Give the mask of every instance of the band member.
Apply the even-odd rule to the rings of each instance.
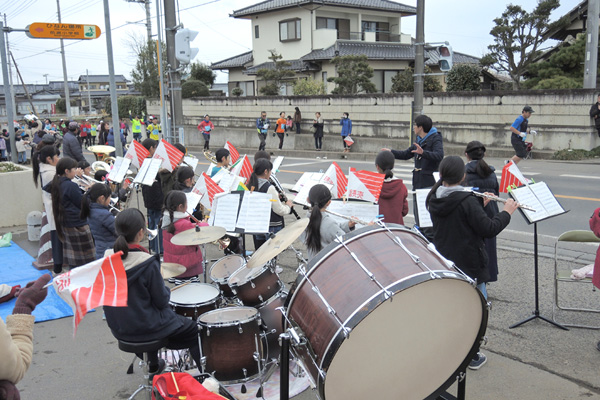
[[[383,183],[378,203],[379,205],[379,214],[383,215],[385,223],[391,223],[404,224],[403,217],[408,214],[408,191],[402,180],[393,176],[393,171],[395,159],[392,153],[388,151],[380,151],[376,158],[375,162],[378,173],[385,174],[385,179]]]
[[[94,239],[96,252],[96,259],[103,258],[106,250],[113,247],[117,236],[116,235],[114,224],[115,218],[110,211],[111,191],[107,185],[100,183],[95,183],[83,196],[81,208],[81,218],[87,220]]]
[[[223,168],[227,169],[229,166],[231,161],[230,154],[229,150],[228,150],[224,148],[220,148],[215,154],[215,155],[217,162],[216,166],[212,169],[210,176],[211,178],[215,175]]]

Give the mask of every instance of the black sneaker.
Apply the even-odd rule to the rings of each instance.
[[[472,370],[477,370],[481,368],[487,361],[487,357],[482,353],[478,352],[476,356],[470,361],[468,368]]]
[[[158,367],[153,371],[149,369],[149,376],[151,380],[155,375],[157,375],[161,373],[165,370],[166,364],[165,360],[161,358],[162,359],[159,359]]]

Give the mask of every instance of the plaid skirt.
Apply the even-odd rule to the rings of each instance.
[[[95,260],[95,248],[94,241],[88,224],[78,227],[63,227],[64,240],[63,245],[63,264],[67,265],[71,268],[77,267],[86,264]]]

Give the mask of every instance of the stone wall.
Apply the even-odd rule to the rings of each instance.
[[[353,122],[353,134],[356,138],[355,151],[377,151],[383,144],[394,147],[408,145],[412,94],[362,94],[351,96],[326,95],[322,96],[216,97],[183,100],[183,109],[186,128],[186,145],[197,145],[203,143],[201,136],[197,133],[196,126],[204,114],[209,114],[216,127],[212,138],[213,146],[220,146],[226,138],[238,145],[252,147],[257,146],[255,122],[261,111],[266,111],[273,123],[280,111],[285,111],[287,115],[293,115],[294,107],[299,107],[303,116],[302,130],[307,134],[316,111],[320,111],[325,121],[325,131],[324,150],[328,149],[329,144],[338,150],[340,143],[335,138],[340,132],[339,119],[343,112],[348,112]],[[530,119],[530,127],[538,132],[538,136],[532,138],[535,148],[545,150],[557,150],[567,148],[579,148],[588,150],[600,145],[600,141],[589,115],[590,106],[596,101],[596,91],[580,89],[572,90],[505,92],[496,91],[449,93],[426,93],[424,101],[424,113],[430,116],[446,142],[454,144],[465,144],[471,140],[479,140],[489,147],[510,147],[510,125],[521,112],[524,105],[530,105],[535,112]],[[291,135],[286,140],[285,148],[308,149],[313,148],[312,135]],[[152,101],[147,104],[149,114],[159,114],[158,102]]]

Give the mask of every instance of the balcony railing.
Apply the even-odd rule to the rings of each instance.
[[[338,31],[338,39],[342,39],[358,41],[379,42],[389,42],[400,43],[402,40],[402,34],[393,34],[388,31],[381,31],[359,32]]]

